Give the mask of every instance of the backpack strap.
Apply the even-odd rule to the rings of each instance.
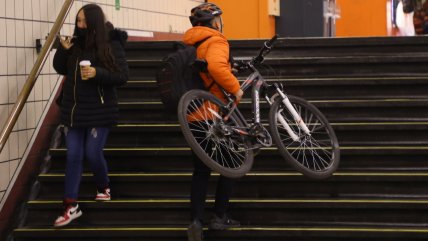
[[[202,40],[197,42],[193,45],[196,49],[207,40],[212,37],[210,36]],[[207,90],[209,91],[216,82],[215,81],[213,78],[211,78],[212,80],[211,84],[208,86]]]
[[[197,42],[193,45],[196,49],[203,43],[211,37],[212,36],[210,36],[206,38],[198,42]],[[210,77],[212,80],[211,84],[207,87],[208,92],[216,83],[216,82],[214,78]],[[231,54],[231,52],[229,49],[229,63],[233,65],[233,62],[234,60]],[[219,86],[221,87],[220,84]]]
[[[216,82],[212,77],[211,79],[213,80],[210,85],[209,85],[207,89],[209,90],[214,86],[212,85],[216,84]]]

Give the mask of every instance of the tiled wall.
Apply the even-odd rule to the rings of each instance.
[[[99,4],[103,8],[108,20],[112,22],[116,27],[123,28],[130,30],[136,30],[150,33],[151,31],[161,32],[182,33],[191,26],[188,18],[191,8],[205,0],[120,0],[121,6],[119,11],[115,10],[115,0],[97,0],[95,1],[76,1],[67,21],[62,33],[67,35],[73,32],[74,24],[74,18],[78,11],[82,5],[92,2]],[[52,0],[44,0],[47,1],[54,1]]]
[[[2,128],[16,100],[37,57],[35,46],[36,39],[44,39],[49,32],[65,0],[0,0],[0,128]],[[188,17],[190,9],[204,0],[121,0],[120,10],[115,10],[115,0],[80,1],[76,1],[60,33],[70,35],[74,27],[74,19],[77,12],[85,3],[97,3],[102,7],[108,19],[117,27],[133,31],[134,34],[150,35],[154,31],[159,32],[182,33],[190,27]],[[52,51],[40,75],[17,123],[6,145],[0,155],[0,209],[4,201],[3,198],[19,168],[28,150],[36,129],[42,119],[44,113],[58,82],[61,77],[57,75],[52,67],[52,62],[54,51]]]

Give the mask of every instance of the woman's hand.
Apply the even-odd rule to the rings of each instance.
[[[74,44],[70,42],[73,38],[74,37],[67,36],[63,37],[65,36],[59,36],[60,40],[60,42],[63,48],[67,50],[69,50]]]
[[[91,78],[94,78],[96,75],[96,69],[93,67],[86,67],[81,69],[82,80],[87,80]]]

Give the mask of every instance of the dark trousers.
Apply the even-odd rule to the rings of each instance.
[[[193,163],[194,169],[192,178],[191,193],[191,210],[192,220],[197,219],[203,221],[205,201],[207,192],[209,177],[210,179],[211,170],[192,152],[193,158]],[[228,206],[230,197],[233,189],[234,180],[220,175],[217,185],[215,197],[215,201],[214,212],[217,216],[222,217],[227,211]]]
[[[78,194],[83,168],[83,161],[84,159],[88,161],[92,170],[97,188],[101,190],[109,186],[107,163],[104,157],[103,151],[109,132],[109,128],[79,128],[67,127],[65,131],[67,151],[67,160],[65,174],[65,189],[64,200],[77,200]]]
[[[204,210],[208,186],[209,179],[211,174],[211,169],[204,164],[196,155],[193,151],[192,153],[193,167],[194,167],[192,179],[191,190],[191,216],[192,220],[198,220],[202,221],[204,216]],[[217,185],[215,196],[215,201],[214,212],[217,216],[222,217],[226,214],[229,203],[230,196],[231,196],[234,183],[234,180],[220,175]],[[193,132],[194,136],[197,137],[203,132]],[[211,149],[212,143],[208,143],[207,149]],[[205,142],[201,145],[205,146]],[[201,137],[203,138],[203,133]]]

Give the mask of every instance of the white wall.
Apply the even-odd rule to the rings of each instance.
[[[99,4],[103,8],[108,20],[112,22],[116,27],[132,30],[137,30],[178,33],[182,33],[190,27],[188,16],[189,16],[191,8],[205,1],[202,0],[121,0],[121,7],[119,11],[115,10],[115,0],[96,0],[94,1],[76,1],[69,15],[69,17],[63,29],[62,33],[67,35],[73,33],[74,23],[74,19],[79,9],[85,4],[92,2]],[[55,11],[58,12],[59,8]],[[58,2],[64,2],[62,0]]]
[[[0,0],[0,129],[2,128],[37,57],[35,46],[35,39],[44,39],[49,32],[65,0]],[[153,31],[159,32],[182,33],[190,27],[188,16],[191,8],[205,1],[202,0],[121,0],[121,7],[119,11],[115,9],[115,0],[85,1],[80,0],[75,2],[71,11],[60,33],[68,35],[73,32],[74,20],[78,10],[86,3],[97,3],[103,8],[109,21],[119,28],[136,31],[138,33],[149,34]],[[12,185],[11,181],[23,163],[21,161],[25,155],[37,127],[42,121],[42,116],[60,77],[55,72],[52,66],[53,50],[41,73],[17,123],[14,128],[9,139],[0,155],[0,209],[5,201],[3,197],[8,191],[8,187]]]

